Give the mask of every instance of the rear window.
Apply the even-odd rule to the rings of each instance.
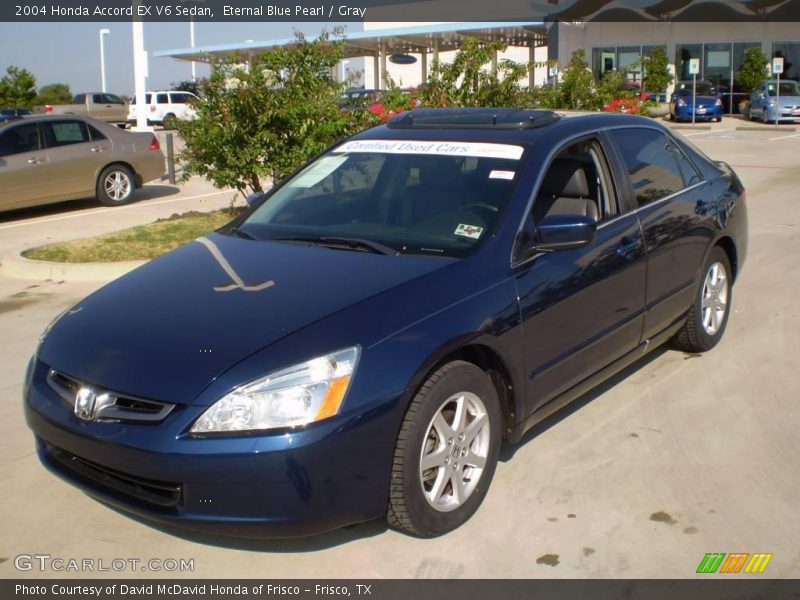
[[[366,240],[379,243],[401,253],[459,257],[469,254],[490,236],[513,191],[523,149],[518,145],[460,142],[397,140],[363,140],[347,142],[313,162],[284,184],[240,225],[240,229],[257,238],[282,241],[326,237]]]

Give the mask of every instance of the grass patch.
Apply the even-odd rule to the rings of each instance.
[[[72,263],[97,262],[109,262],[152,259],[226,224],[238,213],[227,209],[206,213],[192,212],[176,214],[147,225],[137,226],[110,234],[54,245],[38,247],[26,251],[22,254],[28,259]]]

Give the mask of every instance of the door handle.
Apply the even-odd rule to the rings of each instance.
[[[632,258],[635,252],[641,244],[641,238],[633,238],[623,237],[617,247],[616,252],[619,256],[627,258]]]
[[[40,157],[33,157],[29,159],[26,161],[30,164],[38,164],[45,161]]]
[[[103,147],[99,146],[94,146],[96,147],[92,147],[91,150],[93,152],[103,152]]]

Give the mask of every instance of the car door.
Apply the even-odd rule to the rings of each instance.
[[[24,122],[7,127],[0,134],[0,210],[8,210],[38,203],[49,197],[50,193],[47,169],[47,157],[41,143],[41,136],[37,122]]]
[[[588,150],[588,158],[573,145],[559,153],[549,164],[528,217],[528,226],[533,226],[551,214],[541,211],[542,200],[547,198],[550,178],[557,169],[556,165],[561,159],[581,161],[589,171],[587,179],[595,188],[588,193],[599,203],[597,233],[593,242],[583,248],[535,254],[514,268],[522,321],[526,371],[529,377],[527,399],[530,413],[635,348],[640,341],[644,308],[645,266],[643,239],[637,217],[622,204],[615,180],[624,175],[607,160],[606,142],[598,136],[581,142],[579,146]],[[595,163],[594,172],[588,160]]]
[[[42,127],[49,165],[51,182],[59,195],[68,198],[94,195],[98,170],[108,161],[111,145],[108,139],[94,127],[79,119],[60,119],[42,122]]]
[[[644,339],[651,338],[680,319],[691,306],[699,273],[709,244],[715,232],[714,215],[711,204],[711,192],[707,183],[676,142],[661,129],[642,127],[626,127],[609,130],[609,135],[626,170],[644,235],[647,257],[646,315],[643,333]]]

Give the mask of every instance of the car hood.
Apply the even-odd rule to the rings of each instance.
[[[104,287],[65,313],[49,330],[38,353],[42,362],[78,380],[134,396],[185,404],[189,403],[215,378],[246,357],[288,335],[356,303],[450,264],[453,259],[419,256],[390,256],[302,245],[250,240],[214,233],[190,243],[139,268]]]

